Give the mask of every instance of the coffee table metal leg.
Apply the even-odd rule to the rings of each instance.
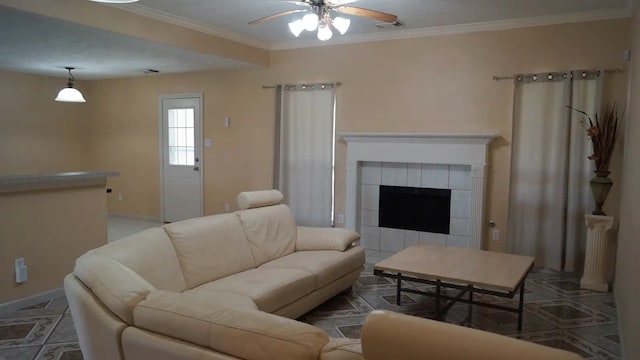
[[[518,331],[521,331],[522,329],[523,307],[524,303],[524,295],[525,279],[523,279],[520,288],[519,308],[518,309]]]
[[[441,282],[442,281],[438,280],[436,282],[436,295],[435,300],[436,304],[436,319],[439,319],[441,314],[440,313],[440,296],[441,286]]]
[[[397,276],[397,292],[396,303],[399,307],[401,304],[401,277],[402,279],[401,273],[398,273]]]

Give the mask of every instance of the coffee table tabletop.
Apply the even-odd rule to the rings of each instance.
[[[513,292],[532,268],[534,263],[533,257],[494,252],[473,249],[421,244],[409,247],[374,265],[374,269],[395,273],[400,273],[418,278],[430,280],[432,279],[464,283],[491,290]]]

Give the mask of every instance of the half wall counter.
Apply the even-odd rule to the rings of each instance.
[[[75,259],[88,250],[107,243],[107,218],[106,181],[108,177],[118,176],[119,172],[68,172],[62,173],[35,175],[0,176],[0,309],[9,309],[36,302],[40,299],[48,298],[58,291],[61,296],[64,276],[73,270]],[[16,260],[23,259],[27,269],[16,267]]]

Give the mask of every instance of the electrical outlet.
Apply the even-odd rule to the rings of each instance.
[[[21,266],[24,266],[25,264],[24,258],[16,258],[14,261],[15,265],[13,265],[17,268]]]
[[[343,214],[339,214],[338,217],[338,223],[340,224],[344,224],[344,216]]]
[[[123,201],[123,195],[122,194],[118,194],[118,199],[119,201]]]
[[[492,235],[492,240],[497,241],[495,240],[499,240],[500,236],[500,234],[499,229],[493,229],[491,233]]]
[[[230,205],[229,203],[225,203],[224,208],[225,208],[225,212],[230,212]]]

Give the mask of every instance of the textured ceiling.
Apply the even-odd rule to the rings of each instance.
[[[0,69],[17,71],[63,77],[67,77],[66,66],[75,67],[74,74],[79,80],[137,76],[143,75],[146,69],[157,69],[164,73],[173,73],[211,69],[220,69],[244,67],[251,65],[238,61],[196,52],[97,29],[0,6]]]
[[[281,49],[419,36],[456,29],[469,30],[501,28],[624,17],[630,15],[631,0],[357,0],[348,5],[396,14],[405,26],[400,28],[388,26],[381,29],[374,26],[377,21],[351,15],[352,25],[347,35],[335,35],[333,39],[323,43],[315,38],[315,34],[306,32],[296,39],[288,30],[287,23],[305,13],[289,15],[255,25],[247,25],[250,21],[285,10],[306,9],[292,1],[274,0],[141,0],[136,4],[114,6],[131,12],[266,49]],[[135,38],[18,10],[0,5],[0,69],[66,77],[64,66],[76,66],[75,76],[79,79],[94,79],[136,76],[151,68],[168,73],[253,66],[243,62]],[[109,6],[93,2],[94,6]]]
[[[375,28],[376,21],[364,17],[349,16],[352,21],[351,28],[347,34],[342,36],[346,42],[350,38],[360,38],[364,35],[376,36],[386,32],[398,32],[437,27],[531,18],[572,16],[608,12],[618,10],[628,11],[631,0],[392,0],[357,0],[347,5],[386,12],[397,15],[405,27],[401,28],[390,27],[383,29]],[[277,0],[141,0],[132,7],[160,12],[236,34],[246,39],[252,39],[273,47],[296,47],[296,44],[308,46],[310,41],[318,45],[318,41],[313,33],[305,32],[297,40],[288,30],[287,23],[301,17],[304,13],[291,14],[266,22],[254,25],[247,25],[249,21],[286,10],[305,9],[309,7],[297,5],[295,1]]]

